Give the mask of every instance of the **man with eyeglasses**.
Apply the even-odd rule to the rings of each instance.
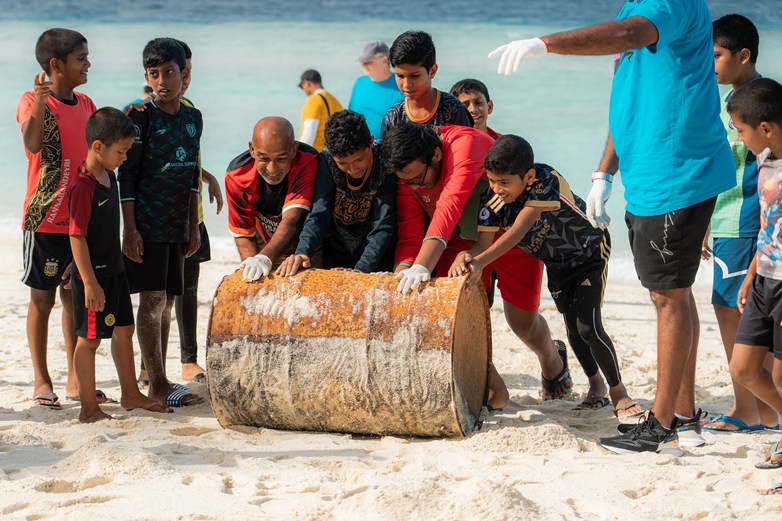
[[[477,221],[481,194],[488,187],[483,162],[495,139],[470,127],[458,126],[431,127],[415,123],[405,123],[393,127],[384,138],[384,162],[387,171],[395,173],[399,180],[397,195],[398,242],[395,257],[395,273],[400,282],[396,291],[406,294],[427,282],[433,272],[438,276],[447,276],[449,268],[458,253],[469,248],[477,237]],[[554,345],[546,322],[538,313],[542,276],[542,265],[518,248],[514,262],[519,276],[499,280],[508,324],[517,335],[540,359],[543,379],[560,382],[546,398],[561,398],[573,384],[567,368],[566,357]],[[490,392],[488,404],[492,409],[502,409],[509,401],[508,392],[499,374],[492,364],[490,376]],[[491,264],[483,272],[484,288],[490,285]]]

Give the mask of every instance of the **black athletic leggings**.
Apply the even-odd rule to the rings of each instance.
[[[607,273],[607,263],[604,261],[595,265],[594,269],[583,272],[564,283],[559,283],[549,271],[549,289],[557,307],[564,317],[569,343],[587,377],[594,376],[600,368],[610,387],[622,383],[617,356],[613,343],[603,328],[601,310],[603,295]]]
[[[184,288],[183,295],[175,297],[175,310],[180,339],[181,353],[180,359],[182,364],[187,363],[197,363],[197,323],[198,301],[198,284],[200,272],[200,262],[184,262]]]

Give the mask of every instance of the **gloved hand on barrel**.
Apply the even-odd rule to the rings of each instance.
[[[430,280],[430,274],[428,269],[424,266],[420,264],[415,264],[411,267],[403,270],[396,274],[396,278],[400,280],[397,291],[403,294],[408,294],[413,290],[418,288],[420,284],[424,283]]]
[[[272,266],[272,262],[270,258],[260,253],[254,256],[246,258],[239,267],[243,269],[243,280],[249,282],[255,281],[259,279],[263,276],[267,276],[271,272]]]

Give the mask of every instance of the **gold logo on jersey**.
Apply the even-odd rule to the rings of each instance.
[[[58,272],[58,268],[59,264],[57,259],[47,259],[44,265],[44,275],[48,277],[52,277],[56,276]]]
[[[581,286],[586,286],[590,287],[592,286],[590,281],[589,279],[585,279],[581,284]]]
[[[104,321],[107,326],[112,326],[115,324],[116,320],[114,315],[112,314],[108,314],[107,316],[106,314]]]

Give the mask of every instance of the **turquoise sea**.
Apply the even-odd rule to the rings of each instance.
[[[297,130],[304,96],[297,86],[300,73],[309,67],[320,70],[326,87],[346,106],[353,81],[363,72],[355,59],[366,40],[381,39],[390,44],[401,31],[418,28],[431,33],[437,46],[439,70],[434,84],[443,91],[462,78],[474,77],[486,82],[496,106],[489,122],[498,132],[521,134],[532,143],[538,160],[551,164],[569,179],[575,191],[585,197],[590,186],[589,176],[599,160],[607,130],[607,113],[612,73],[612,57],[548,57],[525,64],[521,72],[511,77],[497,76],[495,63],[486,59],[486,54],[508,40],[542,35],[612,18],[622,5],[622,0],[546,0],[469,2],[399,1],[383,5],[355,0],[314,2],[296,1],[197,0],[185,3],[157,0],[140,0],[121,6],[95,0],[43,0],[34,5],[17,0],[4,0],[0,19],[1,67],[0,98],[0,154],[5,161],[0,181],[0,228],[19,230],[27,166],[14,113],[21,93],[32,88],[34,74],[40,71],[33,54],[36,39],[43,30],[59,25],[81,31],[89,41],[91,67],[88,83],[81,88],[100,106],[121,106],[138,96],[144,82],[140,51],[153,37],[170,36],[186,41],[193,50],[194,78],[188,96],[204,114],[203,159],[205,168],[219,176],[231,159],[245,148],[255,121],[265,115],[281,115],[292,121]],[[714,17],[737,11],[754,19],[762,31],[758,68],[765,76],[782,78],[782,13],[779,0],[759,0],[744,8],[743,2],[709,1]],[[634,280],[623,220],[622,184],[617,182],[609,206],[614,247],[612,278]],[[219,216],[207,207],[207,225],[216,247],[232,248],[226,225],[226,210]]]

